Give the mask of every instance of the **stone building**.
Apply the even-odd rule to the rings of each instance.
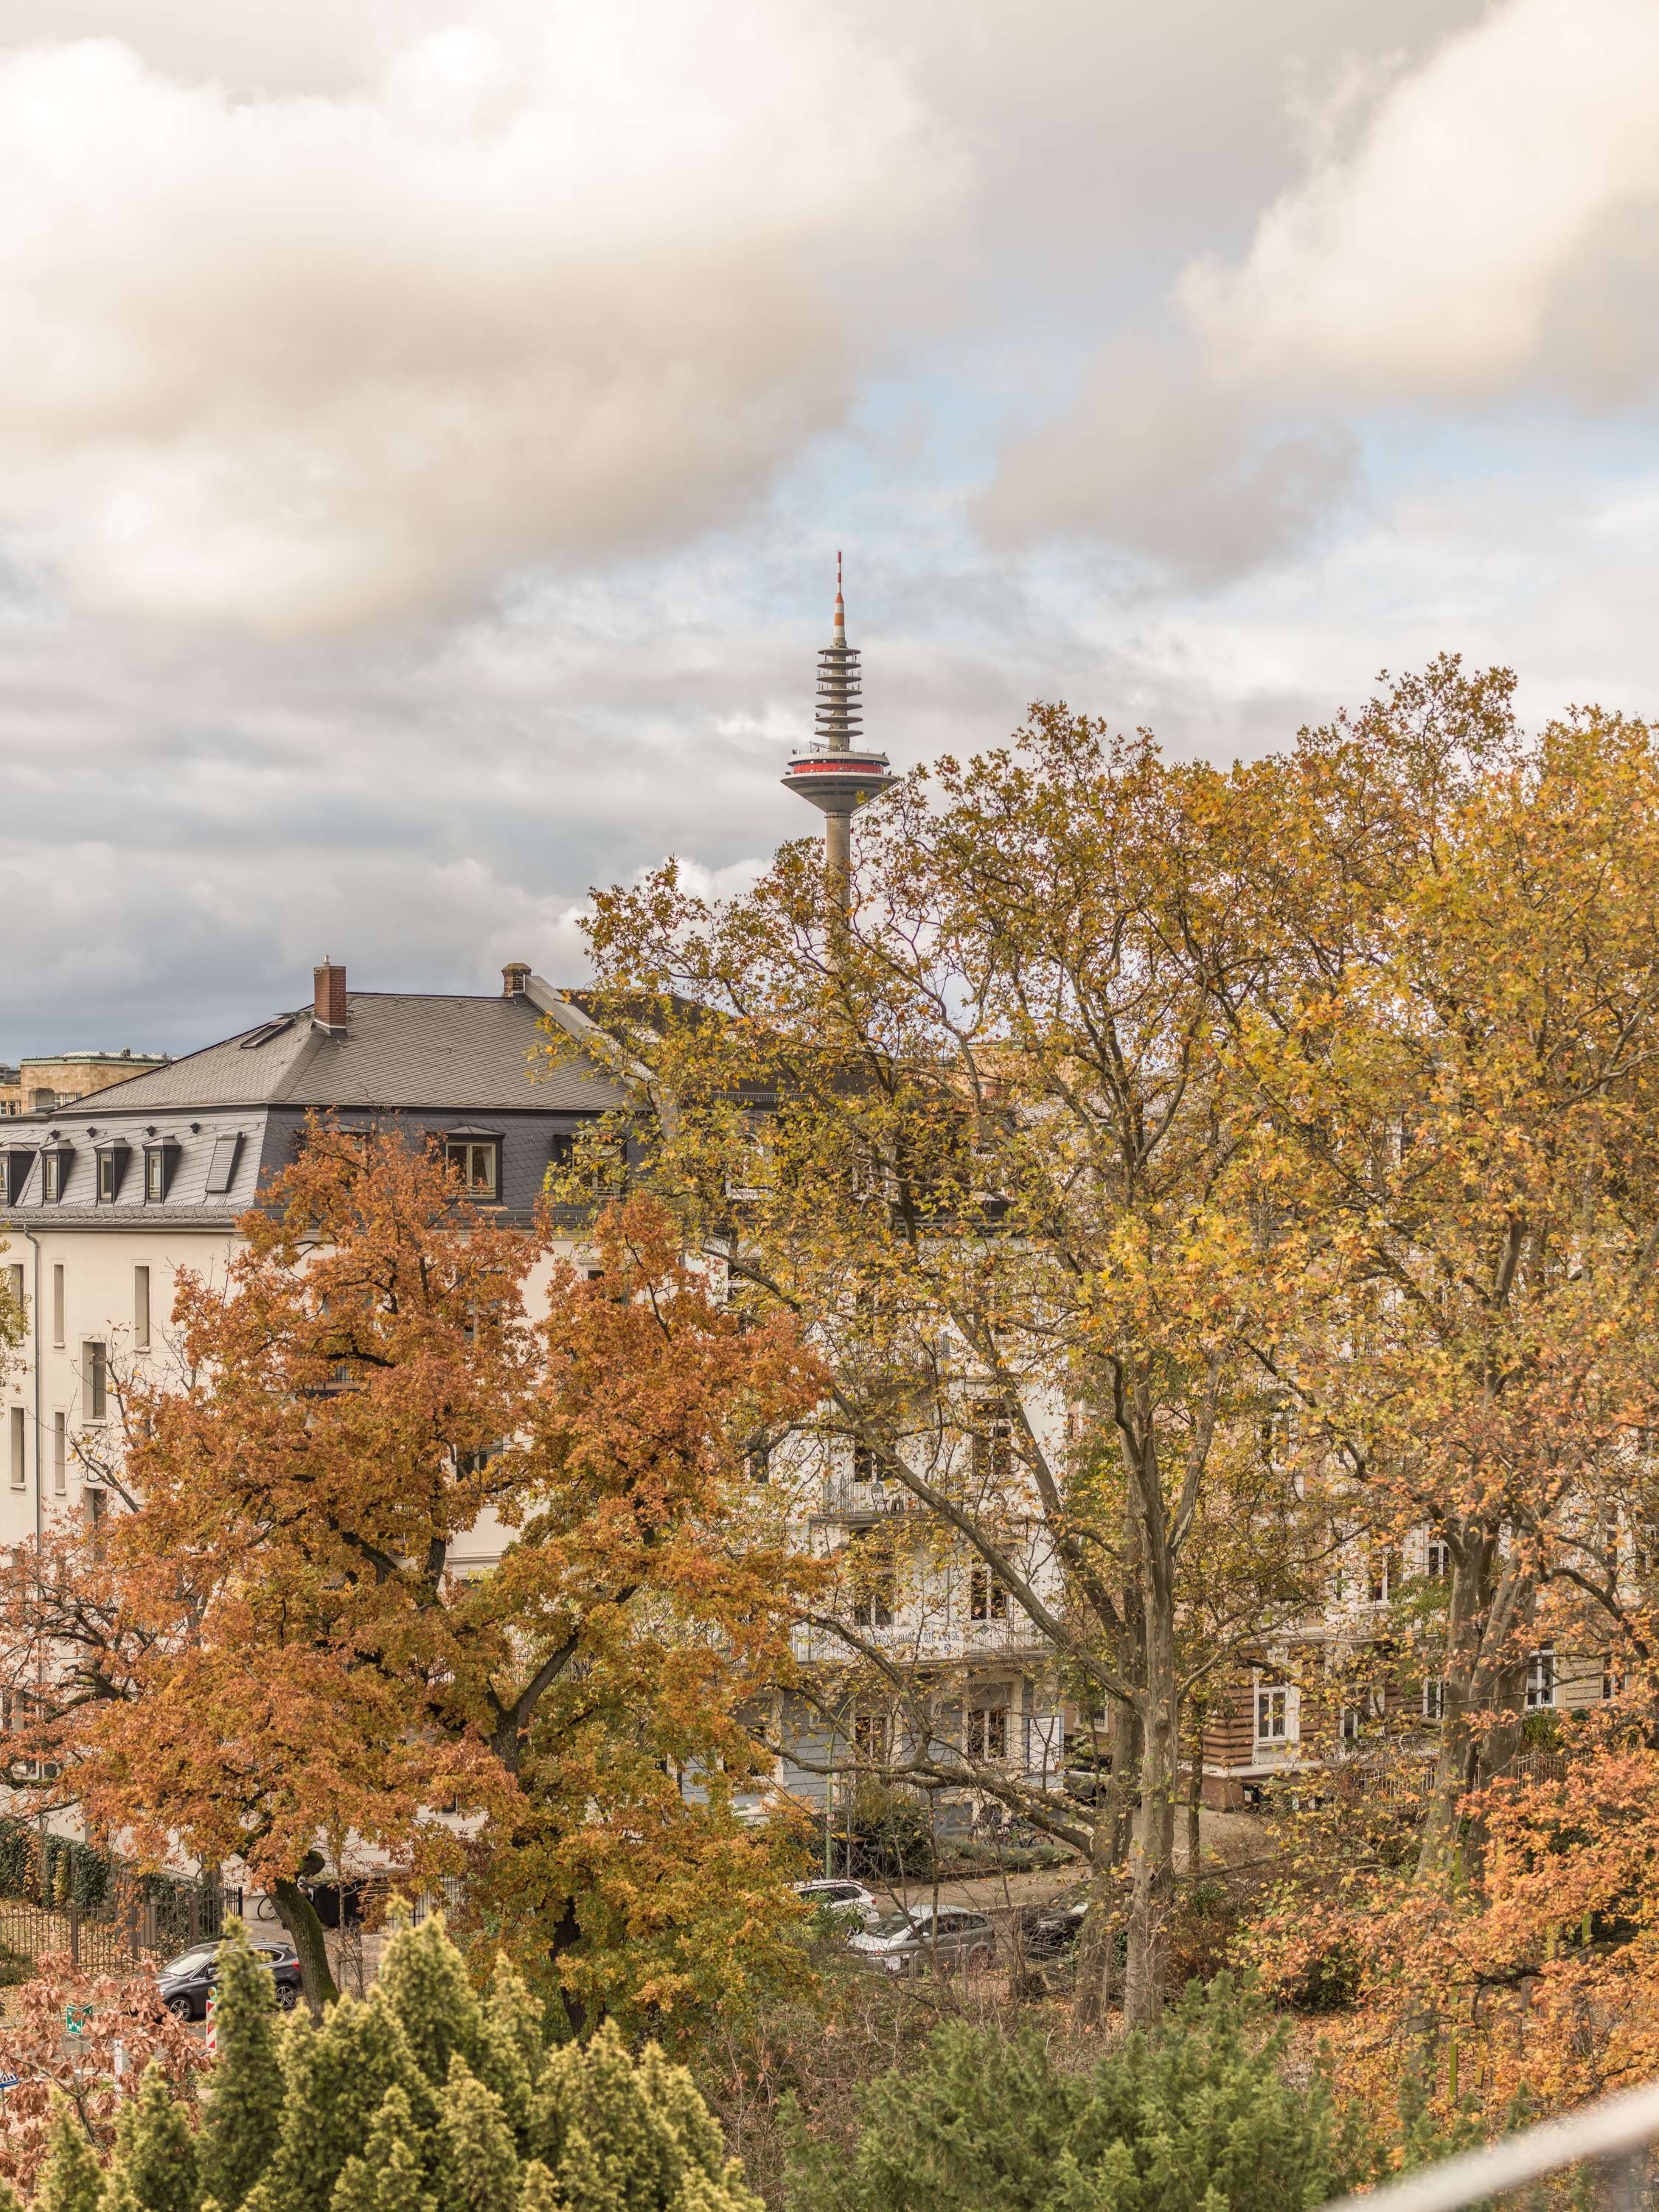
[[[48,1111],[168,1065],[167,1055],[135,1054],[129,1047],[118,1053],[78,1051],[53,1054],[27,1055],[13,1065],[0,1063],[0,1116],[15,1117],[26,1113]]]

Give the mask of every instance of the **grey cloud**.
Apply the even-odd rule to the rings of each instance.
[[[1141,583],[1214,584],[1298,546],[1355,481],[1357,449],[1352,434],[1337,420],[1273,421],[1182,346],[1118,342],[1106,348],[1092,367],[1078,401],[1064,419],[1013,441],[1005,449],[997,480],[977,506],[978,519],[994,542],[1018,543],[1060,532],[1110,539],[1141,565]]]

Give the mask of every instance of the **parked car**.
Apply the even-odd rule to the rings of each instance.
[[[1036,1965],[1053,1960],[1074,1948],[1090,1908],[1086,1900],[1071,1903],[1056,1900],[1024,1907],[1018,1917],[1018,1945],[1025,1959]]]
[[[891,1973],[907,1973],[928,1969],[942,1972],[991,1962],[996,1942],[994,1925],[984,1914],[958,1907],[914,1904],[907,1909],[885,1915],[851,1938],[849,1949]]]
[[[158,1992],[167,2008],[183,2021],[205,2018],[208,1996],[216,1979],[217,1945],[204,1942],[167,1962],[158,1974]],[[294,2010],[301,1992],[301,1969],[291,1944],[256,1942],[252,1945],[256,1957],[274,1973],[276,2005],[283,2011]]]
[[[866,1928],[882,1917],[882,1908],[872,1893],[862,1884],[850,1879],[828,1877],[796,1882],[794,1891],[811,1909],[830,1909]]]

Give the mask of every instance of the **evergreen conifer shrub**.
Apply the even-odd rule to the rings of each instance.
[[[936,2033],[920,2066],[887,2074],[864,2094],[861,2132],[852,2155],[802,2143],[791,2185],[794,2212],[1297,2212],[1345,2192],[1362,2166],[1353,2129],[1340,2121],[1322,2077],[1294,2083],[1285,2077],[1285,2025],[1268,2026],[1264,2005],[1222,1975],[1206,1990],[1193,1984],[1156,2030],[1131,2035],[1088,2071],[1063,2072],[1042,2042],[954,2023]]]
[[[121,2112],[111,2166],[105,2173],[67,2103],[57,2113],[32,2212],[762,2212],[688,2075],[650,2047],[636,2063],[611,2026],[584,2049],[545,2050],[536,1999],[505,1963],[480,1999],[441,1920],[395,1936],[370,1997],[338,1999],[316,2027],[307,2013],[276,2017],[271,1981],[238,1929],[221,1946],[218,1974],[219,2063],[204,2077],[200,2130],[159,2065],[152,2065]],[[0,2212],[21,2209],[0,2184]]]
[[[65,2096],[56,2091],[46,2156],[36,2182],[33,2200],[34,2212],[100,2212],[104,2184],[104,2174],[85,2130]]]

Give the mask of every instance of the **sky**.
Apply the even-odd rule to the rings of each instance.
[[[813,823],[777,780],[804,734],[842,549],[851,640],[863,647],[868,734],[901,769],[1003,741],[1034,699],[1058,699],[1219,763],[1270,749],[1443,649],[1516,667],[1532,720],[1590,700],[1642,714],[1659,693],[1659,4],[1638,0],[290,0],[261,9],[183,0],[0,0],[0,1051],[188,1049],[302,1000],[325,954],[364,989],[489,990],[507,959],[578,981],[585,893],[677,855],[698,882],[734,890]]]

